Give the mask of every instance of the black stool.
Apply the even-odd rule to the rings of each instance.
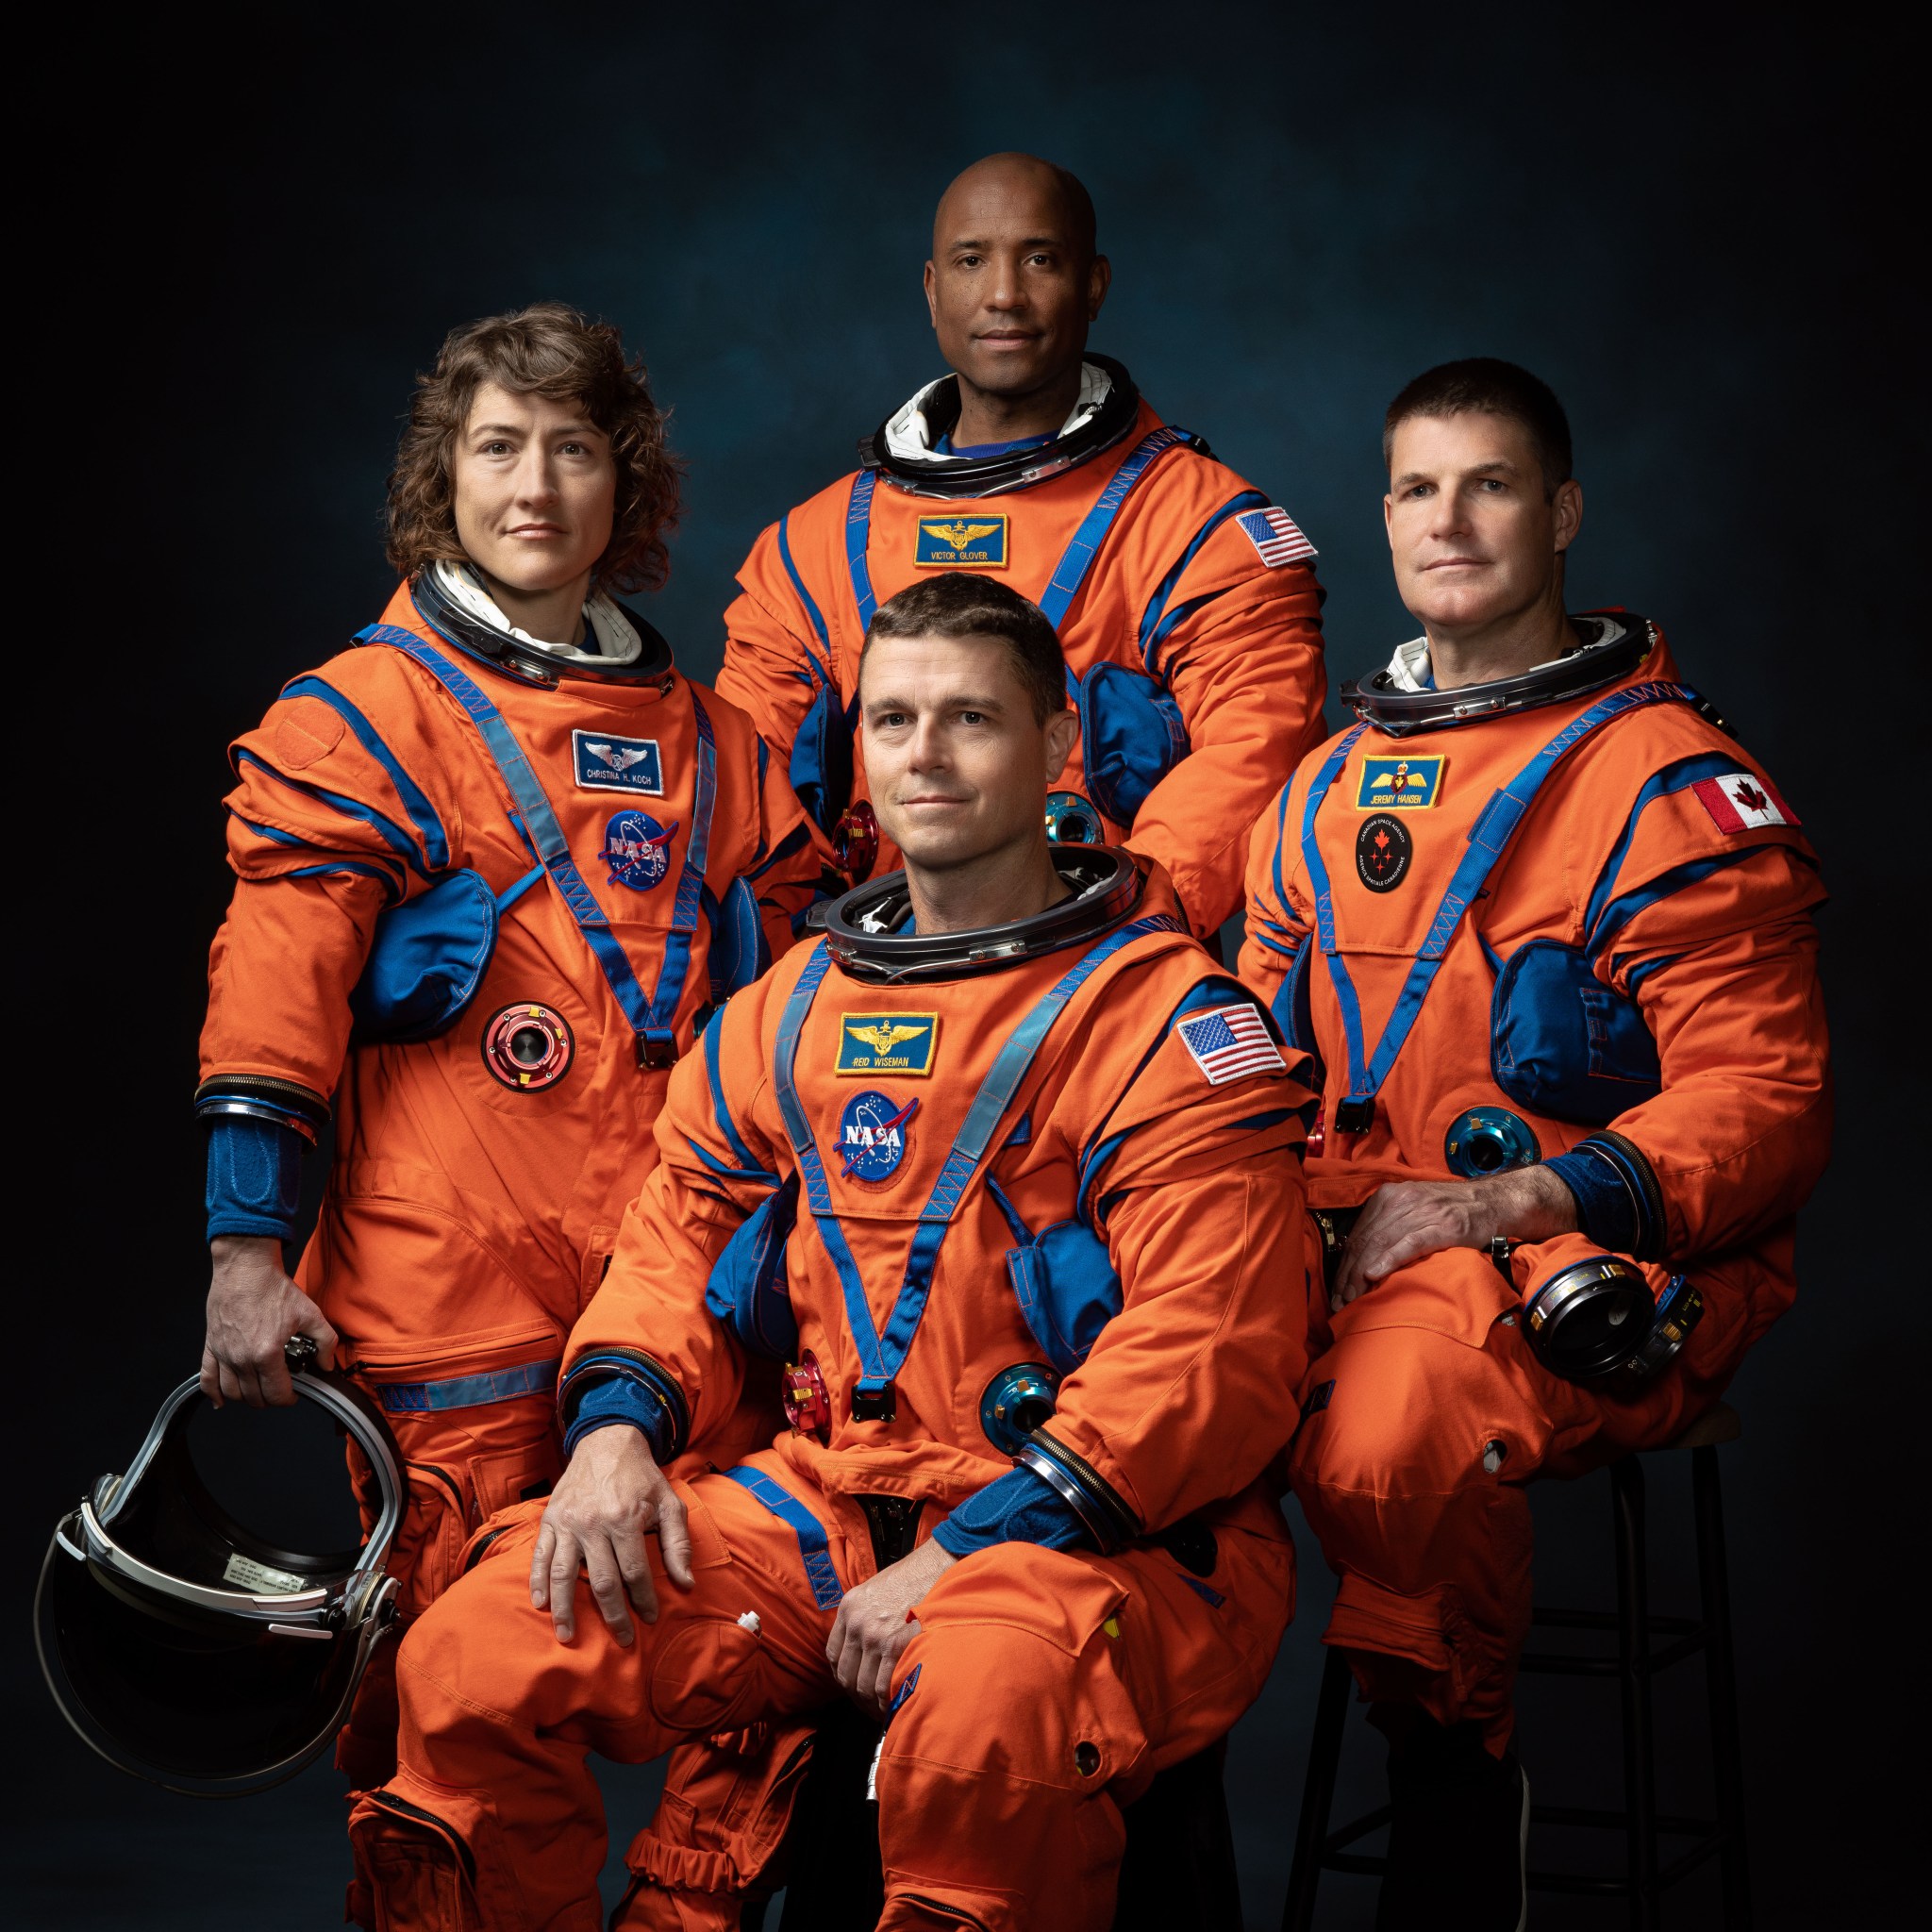
[[[1545,1629],[1616,1632],[1617,1657],[1526,1650],[1520,1662],[1524,1673],[1617,1678],[1622,1692],[1624,1809],[1614,1811],[1538,1804],[1532,1807],[1532,1823],[1612,1829],[1625,1836],[1624,1874],[1609,1878],[1530,1870],[1530,1890],[1629,1900],[1630,1924],[1640,1932],[1657,1932],[1661,1892],[1712,1855],[1721,1857],[1724,1932],[1748,1932],[1751,1917],[1739,1725],[1717,1446],[1740,1435],[1740,1417],[1721,1403],[1664,1449],[1691,1451],[1701,1618],[1652,1616],[1648,1605],[1644,1477],[1637,1455],[1625,1456],[1611,1466],[1619,1604],[1615,1612],[1537,1608],[1532,1624]],[[1386,1805],[1331,1832],[1329,1823],[1352,1675],[1340,1649],[1328,1650],[1307,1768],[1284,1924],[1285,1932],[1310,1932],[1322,1870],[1380,1875],[1387,1861],[1346,1849],[1390,1821]],[[1707,1819],[1657,1814],[1650,1680],[1659,1672],[1701,1651],[1705,1654],[1717,1817]],[[1659,1868],[1658,1835],[1691,1839],[1689,1847]]]

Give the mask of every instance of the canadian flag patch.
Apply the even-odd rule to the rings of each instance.
[[[1768,826],[1799,824],[1799,820],[1767,781],[1741,771],[1694,782],[1691,789],[1720,829],[1729,834]]]

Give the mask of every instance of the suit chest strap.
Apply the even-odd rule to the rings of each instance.
[[[1367,1049],[1359,999],[1338,946],[1330,879],[1315,830],[1321,808],[1368,725],[1359,723],[1346,733],[1322,766],[1308,791],[1301,827],[1301,850],[1315,904],[1316,934],[1341,1009],[1348,1055],[1348,1091],[1336,1108],[1337,1131],[1364,1132],[1373,1119],[1374,1100],[1414,1026],[1462,917],[1483,888],[1536,795],[1560,760],[1591,734],[1621,716],[1658,703],[1696,703],[1695,692],[1674,681],[1650,680],[1614,691],[1571,720],[1506,786],[1493,792],[1467,832],[1467,845],[1417,952],[1373,1055]]]
[[[1117,469],[1073,535],[1038,603],[1057,630],[1062,622],[1124,503],[1156,460],[1167,449],[1194,441],[1191,432],[1164,424],[1144,436]],[[877,607],[867,560],[871,516],[879,472],[864,468],[854,476],[845,524],[846,562],[862,630],[869,625]]]
[[[546,792],[508,722],[484,691],[459,666],[408,629],[378,624],[358,634],[358,642],[385,644],[404,652],[439,680],[475,725],[524,821],[530,844],[600,967],[636,1039],[639,1065],[668,1068],[676,1058],[674,1024],[690,971],[692,943],[700,915],[716,792],[716,746],[711,724],[695,690],[688,685],[698,740],[698,757],[691,828],[657,984],[646,995],[598,900],[577,867]]]
[[[891,1421],[894,1411],[894,1379],[909,1350],[929,1294],[939,1254],[958,1208],[987,1158],[993,1136],[1058,1015],[1095,970],[1131,941],[1153,933],[1183,931],[1183,922],[1163,912],[1136,919],[1107,935],[1089,950],[1041,997],[1006,1040],[974,1099],[920,1215],[896,1301],[882,1335],[874,1324],[864,1282],[831,1201],[824,1162],[796,1085],[795,1066],[802,1031],[833,960],[821,939],[781,1012],[774,1058],[775,1092],[815,1227],[839,1274],[847,1322],[859,1356],[862,1372],[852,1400],[855,1418]]]

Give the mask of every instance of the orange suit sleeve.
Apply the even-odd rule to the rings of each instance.
[[[568,1429],[582,1400],[600,1382],[618,1375],[640,1385],[663,1408],[669,1423],[663,1459],[701,1443],[708,1430],[730,1419],[743,1386],[746,1358],[741,1343],[707,1304],[706,1288],[720,1256],[751,1216],[774,1202],[781,1188],[777,1150],[766,1144],[754,1117],[754,1104],[767,1078],[762,1028],[769,976],[731,999],[708,1025],[698,1050],[685,1055],[674,1069],[655,1131],[661,1158],[623,1221],[609,1269],[574,1329],[566,1352],[558,1402]]]
[[[1297,822],[1301,803],[1295,783],[1286,784],[1256,822],[1248,838],[1245,879],[1244,935],[1237,967],[1243,982],[1261,995],[1286,1032],[1291,1017],[1283,1011],[1283,990],[1302,960],[1312,931],[1288,891],[1286,874],[1291,825]]]
[[[824,865],[812,840],[810,825],[779,761],[761,739],[758,745],[761,816],[759,854],[747,874],[756,892],[772,958],[775,961],[796,941],[807,908],[819,897]]]
[[[1322,739],[1325,675],[1320,613],[1324,595],[1310,563],[1268,567],[1232,519],[1217,528],[1180,574],[1150,632],[1157,668],[1183,713],[1191,752],[1147,794],[1126,842],[1169,871],[1194,931],[1212,933],[1240,908],[1250,831],[1307,750]]]
[[[363,969],[378,913],[431,885],[462,838],[460,820],[432,751],[436,700],[411,684],[395,653],[357,651],[291,683],[257,728],[230,748],[238,784],[226,798],[228,859],[239,883],[210,955],[208,1008],[201,1041],[201,1078],[245,1075],[292,1086],[324,1107],[340,1075],[350,1031],[349,993]]]
[[[1794,823],[1740,824],[1708,779],[1666,790],[1669,775],[1650,782],[1586,909],[1585,946],[1599,980],[1637,1001],[1658,1049],[1662,1090],[1591,1138],[1624,1154],[1642,1204],[1640,1257],[1680,1260],[1752,1240],[1794,1212],[1816,1184],[1827,1158],[1831,1113],[1827,1030],[1819,978],[1815,912],[1825,896],[1814,856]],[[1686,772],[1719,764],[1777,795],[1734,751],[1685,763]]]
[[[724,663],[717,681],[718,693],[745,710],[772,753],[774,765],[787,770],[798,729],[816,693],[837,675],[826,618],[789,558],[791,544],[785,521],[761,532],[738,574],[740,592],[725,611],[726,641]]]
[[[1260,1053],[1255,1070],[1213,1080],[1179,1031],[1189,1018],[1254,1007],[1245,991],[1216,974],[1190,992],[1151,1044],[1140,1044],[1140,1069],[1082,1150],[1083,1197],[1122,1284],[1122,1306],[1059,1392],[1055,1415],[1041,1431],[1063,1464],[1058,1474],[1098,1477],[1094,1494],[1113,1502],[1120,1537],[1152,1533],[1256,1480],[1289,1440],[1296,1422],[1295,1391],[1307,1362],[1305,1200],[1300,1156],[1311,1097],[1295,1060]],[[1107,1005],[1108,1024],[1118,1024],[1119,998]]]

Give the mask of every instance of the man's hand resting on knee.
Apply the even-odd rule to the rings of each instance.
[[[911,1614],[940,1576],[958,1560],[930,1538],[924,1544],[850,1591],[841,1603],[825,1650],[840,1685],[859,1707],[881,1719],[888,1715],[894,1664],[920,1627]]]
[[[658,1535],[665,1570],[679,1589],[690,1590],[693,1582],[685,1507],[656,1462],[644,1435],[627,1424],[615,1423],[581,1439],[544,1511],[532,1559],[529,1594],[536,1608],[550,1608],[558,1642],[573,1640],[575,1583],[580,1570],[587,1571],[593,1598],[619,1643],[629,1647],[636,1635],[629,1609],[633,1604],[647,1624],[658,1620],[658,1604],[647,1551],[647,1536]]]
[[[1354,1225],[1331,1291],[1331,1308],[1338,1311],[1397,1270],[1453,1246],[1486,1249],[1497,1236],[1520,1241],[1544,1240],[1578,1227],[1576,1202],[1564,1181],[1542,1166],[1533,1166],[1474,1181],[1415,1182],[1385,1184],[1370,1198]]]

